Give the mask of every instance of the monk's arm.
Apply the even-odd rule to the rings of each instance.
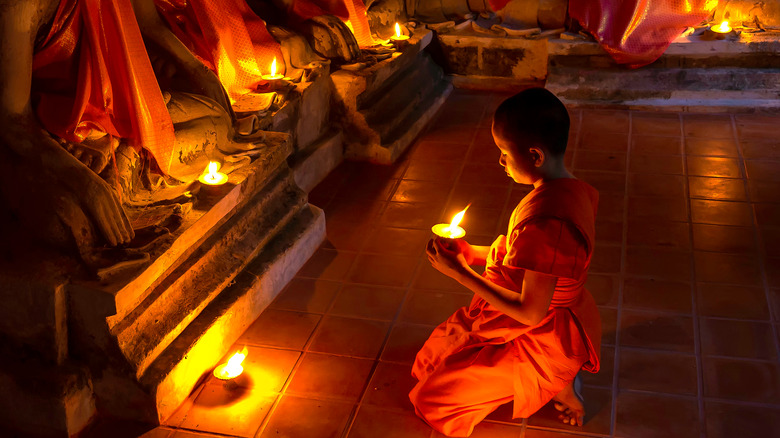
[[[521,323],[531,326],[538,324],[546,316],[556,284],[557,278],[532,271],[526,271],[523,277],[522,288],[520,293],[502,287],[481,276],[468,266],[464,266],[459,270],[459,274],[454,278],[459,282],[502,312]]]

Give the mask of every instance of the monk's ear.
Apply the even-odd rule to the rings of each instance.
[[[541,148],[537,146],[532,146],[529,150],[530,155],[534,166],[538,168],[542,166],[546,159],[546,155],[545,151]]]

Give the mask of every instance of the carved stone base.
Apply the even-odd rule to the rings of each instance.
[[[339,70],[331,75],[334,83],[337,103],[340,112],[337,117],[344,132],[345,158],[370,161],[382,164],[390,164],[398,158],[430,120],[449,94],[452,87],[440,68],[425,49],[433,39],[432,31],[416,31],[403,51],[389,59],[358,71]]]

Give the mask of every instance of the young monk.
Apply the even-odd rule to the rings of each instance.
[[[418,415],[435,429],[448,436],[467,437],[480,421],[502,404],[514,401],[513,417],[528,417],[552,399],[564,424],[583,425],[584,411],[577,374],[581,369],[596,373],[599,368],[601,324],[595,301],[584,286],[594,243],[594,224],[598,194],[591,186],[575,178],[564,166],[564,154],[568,139],[569,119],[566,108],[553,94],[541,87],[524,91],[504,101],[495,113],[491,132],[500,152],[499,164],[516,183],[533,185],[534,189],[518,204],[510,218],[507,235],[500,235],[490,247],[471,245],[463,240],[434,238],[427,244],[427,255],[434,268],[456,280],[475,294],[469,306],[460,309],[436,328],[417,355],[411,374],[419,380],[409,395]],[[487,266],[481,277],[469,265]]]

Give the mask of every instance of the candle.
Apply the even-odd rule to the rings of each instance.
[[[440,237],[451,239],[461,238],[465,236],[465,230],[458,225],[462,220],[469,206],[468,206],[454,216],[450,224],[437,224],[432,227],[433,233]]]
[[[277,61],[276,57],[274,57],[270,69],[270,74],[264,75],[260,75],[263,80],[271,81],[272,82],[277,81],[283,78],[283,75],[277,73]]]
[[[227,182],[228,177],[225,173],[218,172],[220,165],[218,162],[210,161],[207,167],[206,172],[197,179],[204,184],[210,186],[214,186],[221,185]]]
[[[391,35],[391,40],[397,42],[408,40],[410,37],[409,35],[401,34],[401,32],[399,24],[396,21],[395,26],[395,33],[392,37]]]
[[[237,386],[234,380],[242,374],[244,370],[242,364],[248,353],[247,347],[244,347],[242,351],[236,353],[229,358],[227,362],[219,365],[214,369],[213,374],[216,378],[223,382],[227,387],[232,388]]]
[[[728,21],[724,20],[719,25],[715,26],[711,26],[710,29],[714,32],[722,34],[730,33],[733,29],[729,26]]]

